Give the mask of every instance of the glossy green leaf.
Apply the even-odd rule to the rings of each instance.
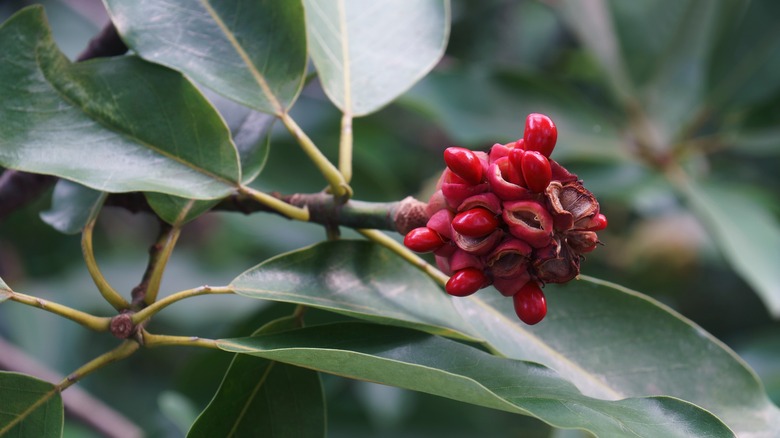
[[[238,151],[241,165],[243,184],[249,184],[259,175],[267,160],[270,149],[270,134],[272,125],[276,118],[270,115],[252,110],[206,90],[205,94],[215,105],[228,124]],[[188,199],[162,194],[147,192],[145,195],[151,207],[159,217],[170,224],[182,225],[196,218],[214,206],[219,200],[192,202]]]
[[[35,6],[21,11],[0,27],[0,117],[0,165],[10,168],[53,175],[72,180],[97,190],[110,192],[151,191],[202,199],[224,196],[231,191],[240,180],[238,157],[223,120],[196,88],[180,74],[132,56],[71,63],[57,49],[52,39],[41,7]]]
[[[121,0],[105,0],[108,12],[126,43],[146,59],[182,71],[194,80],[229,98],[255,109],[272,114],[281,114],[291,106],[300,91],[305,75],[307,55],[303,6],[300,1],[250,0],[209,1],[174,0],[170,1],[142,0],[129,2]]]
[[[556,427],[586,429],[599,436],[671,437],[676,436],[734,436],[727,427],[711,414],[686,402],[668,397],[632,398],[616,401],[600,400],[584,396],[570,383],[548,368],[534,363],[497,357],[455,341],[403,328],[361,323],[339,323],[268,335],[219,341],[220,348],[233,352],[249,354],[311,368],[351,378],[375,382],[428,393],[483,406],[536,417]]]
[[[548,284],[545,288],[549,312],[543,322],[529,327],[517,320],[511,301],[494,291],[486,291],[468,299],[456,300],[455,304],[476,330],[473,335],[481,337],[500,354],[511,358],[534,361],[550,367],[576,386],[586,395],[609,400],[660,395],[676,397],[696,404],[718,416],[740,436],[756,436],[769,437],[780,435],[780,410],[769,401],[760,382],[740,358],[715,338],[670,309],[634,291],[595,279],[589,278],[564,285]]]
[[[246,436],[324,436],[326,420],[324,398],[319,375],[314,371],[262,358],[238,354],[233,360],[216,394],[208,406],[198,418],[186,436],[191,437]],[[254,334],[268,334],[295,328],[298,322],[296,318],[286,317],[268,323]]]
[[[780,225],[770,212],[754,200],[747,194],[732,186],[717,185],[691,182],[685,189],[685,194],[694,211],[709,228],[724,257],[761,298],[773,316],[780,317],[780,230]]]
[[[338,240],[325,242],[272,258],[248,270],[232,281],[230,285],[238,294],[254,298],[303,304],[360,318],[412,327],[439,334],[468,338],[469,324],[454,310],[451,299],[429,278],[400,259],[387,249],[367,241]]]
[[[0,372],[0,436],[8,436],[22,438],[39,438],[60,437],[63,431],[64,413],[62,401],[60,393],[53,384],[22,374],[7,372]]]
[[[80,232],[88,221],[91,210],[97,202],[102,202],[101,197],[102,193],[79,184],[66,180],[59,180],[56,184],[52,196],[52,204],[49,209],[40,213],[41,219],[55,229],[65,234],[75,234]]]
[[[395,99],[431,70],[442,56],[449,36],[450,9],[449,0],[392,0],[388,1],[338,0],[319,1],[315,0],[305,0],[306,24],[311,56],[326,94],[343,112],[359,116],[373,112]]]

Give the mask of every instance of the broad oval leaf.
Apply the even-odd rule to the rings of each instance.
[[[0,166],[37,173],[50,174],[75,181],[97,190],[110,192],[149,191],[201,199],[225,196],[240,182],[240,173],[237,154],[223,120],[197,89],[179,73],[131,56],[70,63],[54,44],[41,7],[30,7],[18,13],[0,27],[0,120]]]
[[[375,1],[353,0],[305,0],[306,28],[310,45],[311,56],[326,94],[343,112],[357,116],[365,115],[375,111],[389,103],[407,90],[432,69],[444,53],[449,34],[450,18],[449,0],[379,0]]]
[[[780,318],[780,242],[780,225],[768,210],[756,202],[747,194],[731,186],[690,182],[684,186],[684,193],[695,212],[709,228],[714,239],[718,244],[724,257],[734,269],[755,291],[763,301],[774,318]]]
[[[0,428],[0,436],[7,435],[22,438],[39,438],[60,437],[63,431],[64,419],[64,411],[60,393],[53,384],[23,374],[7,372],[0,372]]]
[[[125,42],[146,59],[182,71],[194,80],[233,100],[261,111],[278,115],[284,113],[294,102],[303,84],[307,62],[304,14],[301,1],[251,0],[175,0],[162,2],[154,0],[125,1],[121,0],[105,0],[108,12]]]
[[[40,213],[41,219],[59,232],[66,234],[75,234],[80,232],[89,220],[91,211],[97,202],[102,202],[103,193],[67,180],[58,180],[53,190],[51,207],[47,210]]]
[[[723,423],[711,414],[689,403],[668,397],[632,398],[616,401],[606,401],[584,396],[570,383],[546,367],[533,363],[497,357],[457,342],[408,329],[362,323],[341,323],[254,337],[222,340],[217,344],[224,350],[252,355],[285,362],[347,377],[375,382],[433,394],[473,404],[536,417],[556,427],[584,429],[600,436],[628,436],[649,437],[706,436],[729,437],[734,435]]]
[[[230,128],[240,158],[242,179],[242,184],[249,184],[259,175],[266,163],[270,148],[270,132],[276,117],[252,110],[205,89],[204,93],[220,112]],[[145,195],[150,206],[159,217],[170,224],[182,225],[196,218],[207,211],[220,200],[200,201],[194,201],[169,195],[147,192]]]
[[[555,370],[589,396],[612,400],[625,398],[661,395],[675,397],[694,403],[717,415],[740,436],[769,437],[780,436],[780,410],[769,401],[761,384],[755,375],[738,356],[716,339],[674,311],[634,291],[607,282],[587,278],[565,285],[546,285],[545,292],[550,310],[545,320],[535,326],[528,326],[517,320],[511,301],[494,291],[455,301],[455,305],[476,329],[474,336],[479,336],[497,352],[507,357],[538,362]]]
[[[248,436],[294,436],[309,437],[325,435],[325,402],[319,375],[315,371],[248,355],[236,354],[215,396],[190,429],[187,437]],[[266,334],[296,328],[297,318],[286,317],[268,323],[254,334]]]
[[[238,294],[253,298],[295,303],[319,308],[373,321],[411,327],[439,334],[470,339],[465,333],[473,331],[455,310],[449,297],[429,278],[408,264],[402,262],[389,250],[367,241],[336,240],[324,242],[313,246],[274,257],[246,271],[231,282],[230,286]]]

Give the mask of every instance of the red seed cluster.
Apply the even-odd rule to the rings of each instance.
[[[600,243],[595,232],[607,227],[606,217],[600,213],[598,202],[577,177],[549,157],[557,141],[557,129],[548,116],[533,113],[527,117],[523,139],[507,144],[495,144],[488,153],[472,151],[461,147],[451,147],[445,150],[444,159],[447,166],[440,179],[438,189],[429,202],[429,219],[426,226],[414,229],[405,236],[404,244],[415,252],[434,252],[437,266],[451,276],[444,289],[453,296],[466,296],[492,284],[503,295],[513,297],[515,311],[520,319],[527,324],[536,324],[546,316],[546,301],[541,286],[547,283],[564,283],[578,276],[582,255],[593,250]]]

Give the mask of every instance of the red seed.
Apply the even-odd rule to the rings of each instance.
[[[557,128],[550,118],[541,114],[531,113],[526,119],[524,135],[525,150],[530,151],[537,151],[546,157],[550,156],[554,148],[557,141]]]
[[[420,227],[414,229],[407,233],[404,239],[404,245],[413,251],[420,253],[424,253],[434,251],[443,246],[445,242],[437,232],[427,227]]]
[[[495,214],[484,208],[480,207],[476,207],[462,212],[456,215],[452,222],[453,229],[462,235],[475,238],[485,236],[497,229],[499,222]]]
[[[537,193],[543,193],[551,181],[552,175],[551,167],[548,158],[536,151],[526,151],[522,158],[521,166],[524,179],[528,188]]]
[[[513,296],[514,308],[520,320],[527,324],[532,325],[536,324],[544,318],[547,312],[546,300],[544,294],[538,284],[534,281],[529,281]]]
[[[589,224],[587,231],[599,231],[604,229],[607,227],[608,223],[606,216],[600,213],[594,217]]]
[[[481,270],[474,268],[466,268],[456,272],[455,274],[451,276],[445,286],[446,292],[451,295],[462,297],[470,295],[474,293],[486,285],[488,282],[487,278]]]
[[[472,151],[468,149],[460,147],[449,147],[444,152],[444,158],[445,162],[451,171],[470,184],[475,185],[481,182],[483,175],[483,169],[482,164],[478,156]]]

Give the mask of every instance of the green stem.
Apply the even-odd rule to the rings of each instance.
[[[100,199],[93,207],[90,213],[89,219],[82,232],[82,238],[81,242],[83,255],[89,272],[96,286],[105,300],[111,304],[116,310],[121,311],[130,307],[129,303],[115,290],[111,286],[106,280],[102,274],[97,264],[94,254],[92,241],[94,225],[100,210],[108,193],[103,193]]]
[[[300,208],[287,203],[275,197],[251,188],[247,186],[239,186],[239,193],[243,194],[250,197],[256,201],[275,210],[289,218],[301,221],[309,221],[309,212],[306,207]]]
[[[165,268],[182,229],[178,226],[171,226],[163,225],[164,229],[161,232],[156,243],[152,248],[147,272],[144,276],[146,281],[146,288],[144,297],[144,301],[148,306],[155,302],[157,298]]]
[[[45,310],[71,320],[94,331],[102,332],[108,330],[111,319],[106,317],[98,317],[63,305],[21,293],[9,291],[9,299],[16,302]]]
[[[421,270],[440,285],[444,287],[449,277],[407,248],[400,243],[378,230],[358,229],[356,231],[365,237],[375,242],[384,246],[394,252],[415,267]]]
[[[191,346],[214,349],[219,349],[216,340],[189,336],[155,335],[144,330],[141,334],[143,338],[144,346],[152,348],[162,346]]]
[[[352,191],[341,172],[326,158],[313,142],[288,114],[285,112],[279,116],[283,123],[315,165],[316,165],[330,186],[331,191],[334,196],[340,199],[347,199],[351,197]]]
[[[339,154],[339,169],[346,183],[351,182],[352,172],[353,138],[353,118],[351,112],[344,112],[341,122],[341,130]]]
[[[81,367],[69,375],[61,382],[56,386],[61,392],[78,381],[87,375],[109,364],[123,359],[128,357],[138,350],[139,344],[134,341],[125,341],[116,348],[99,356]]]
[[[140,324],[168,306],[183,299],[201,295],[216,294],[230,294],[235,292],[228,286],[218,287],[202,286],[200,287],[186,290],[175,293],[156,301],[145,308],[135,313],[131,316],[131,320],[135,325]]]

